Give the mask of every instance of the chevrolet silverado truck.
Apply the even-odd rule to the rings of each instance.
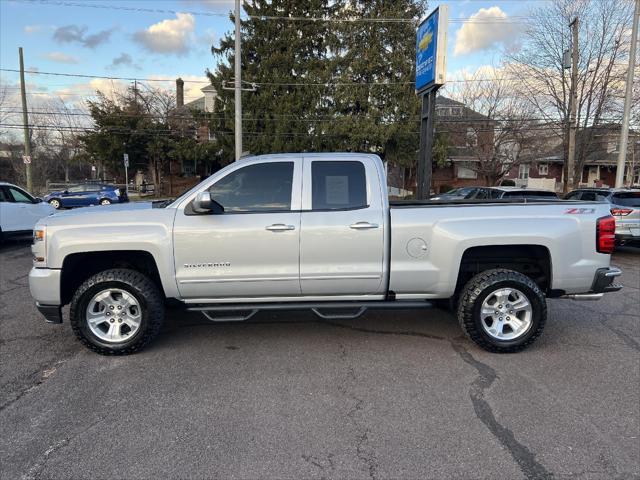
[[[613,282],[622,271],[609,265],[614,245],[615,222],[606,203],[593,202],[509,200],[479,200],[389,202],[383,164],[378,156],[366,154],[302,154],[254,156],[228,165],[174,201],[89,208],[56,214],[40,221],[34,228],[33,267],[29,276],[30,291],[47,322],[62,323],[62,306],[70,304],[69,317],[73,332],[84,345],[100,354],[128,354],[140,350],[160,332],[166,306],[178,305],[217,321],[245,320],[260,310],[310,309],[323,319],[351,319],[370,309],[426,309],[445,302],[455,307],[462,330],[482,348],[495,352],[516,352],[531,344],[542,333],[547,315],[546,298],[596,299],[622,287]]]

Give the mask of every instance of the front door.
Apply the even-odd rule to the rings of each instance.
[[[242,163],[235,165],[209,187],[210,196],[225,208],[224,214],[195,214],[188,207],[177,212],[174,227],[175,268],[179,291],[185,299],[214,300],[219,297],[249,298],[295,296],[300,295],[299,270],[300,207],[302,165],[299,158],[283,159],[279,157],[278,161],[261,160],[255,163]]]
[[[379,294],[383,289],[383,266],[385,246],[385,209],[381,197],[388,194],[379,190],[383,181],[373,162],[322,159],[311,156],[305,159],[303,211],[301,221],[300,260],[300,282],[303,295],[366,295]]]

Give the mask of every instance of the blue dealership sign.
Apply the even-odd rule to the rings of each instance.
[[[445,64],[447,21],[447,6],[439,6],[417,27],[416,44],[416,91],[419,92],[432,86],[444,84],[445,78]]]

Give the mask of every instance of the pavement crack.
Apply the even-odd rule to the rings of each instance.
[[[485,391],[490,388],[498,377],[497,373],[493,368],[477,359],[459,343],[452,342],[452,346],[464,362],[476,369],[479,376],[472,382],[469,393],[476,416],[505,448],[517,464],[526,478],[532,480],[552,478],[552,474],[546,470],[544,466],[537,462],[535,453],[530,451],[527,447],[518,441],[512,431],[500,423],[496,417],[489,402],[485,398]]]
[[[45,368],[42,372],[38,371],[32,373],[28,377],[36,377],[37,380],[19,391],[18,391],[16,396],[12,399],[6,402],[0,406],[0,412],[1,412],[10,406],[18,401],[24,396],[35,389],[46,381],[57,369],[58,365],[62,364],[64,361],[59,361],[49,368]],[[3,389],[4,387],[7,385],[3,385]]]
[[[333,459],[334,455],[331,453],[321,458],[317,456],[311,455],[302,455],[301,457],[304,461],[317,468],[321,471],[321,478],[323,479],[327,478],[324,474],[328,471],[333,472],[335,467]]]
[[[56,442],[45,450],[40,459],[36,461],[22,477],[23,480],[37,480],[41,475],[46,466],[49,459],[52,455],[67,446],[71,441],[85,433],[106,419],[107,415],[105,414],[93,422],[85,428],[78,431]]]
[[[338,328],[342,328],[359,332],[383,335],[412,336],[440,340],[445,340],[449,341],[450,339],[446,337],[431,334],[423,332],[404,330],[394,331],[396,330],[384,330],[372,329],[339,323],[325,320],[322,320],[317,322],[330,325]]]
[[[348,360],[348,356],[346,348],[344,344],[340,344],[340,351],[339,356],[347,368],[347,372],[345,380],[338,385],[338,390],[353,401],[353,405],[349,410],[346,415],[357,431],[356,438],[356,457],[363,463],[370,478],[375,479],[378,466],[373,449],[367,447],[369,436],[371,432],[369,428],[362,424],[359,413],[363,410],[365,401],[347,388],[351,384],[357,384],[357,378],[353,366]]]

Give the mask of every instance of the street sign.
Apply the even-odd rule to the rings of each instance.
[[[26,164],[31,164],[31,156],[29,155],[24,155],[22,156],[23,160],[23,163]]]
[[[125,168],[128,168],[129,166],[129,157],[127,153],[126,152],[123,156],[124,160],[124,164]]]
[[[421,22],[416,31],[416,83],[415,87],[417,94],[433,86],[440,86],[445,83],[446,73],[446,56],[447,40],[448,18],[448,5],[442,5],[437,8]]]

